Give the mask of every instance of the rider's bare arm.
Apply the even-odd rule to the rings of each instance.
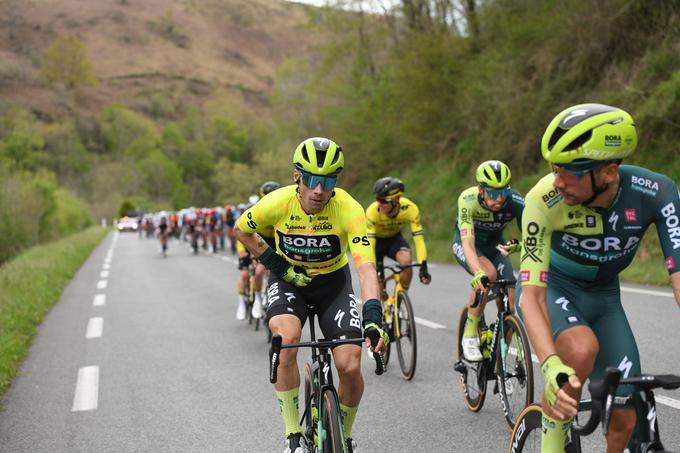
[[[676,272],[676,273],[671,274],[671,283],[673,288],[675,300],[679,307],[680,307],[680,272]]]

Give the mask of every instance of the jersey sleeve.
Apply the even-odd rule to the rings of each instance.
[[[464,192],[458,198],[457,222],[460,233],[461,240],[466,238],[475,236],[473,219],[475,200],[470,196]]]
[[[661,247],[664,254],[666,266],[670,275],[680,270],[680,194],[676,185],[673,181],[669,180],[666,188],[663,193],[659,193],[660,202],[657,207],[654,222],[656,226]]]
[[[243,253],[248,252],[248,251],[245,246],[241,241],[237,241],[236,246],[237,253],[239,254]]]
[[[427,259],[427,252],[424,233],[420,218],[419,208],[413,202],[410,214],[410,223],[411,231],[416,250],[417,261],[421,262]]]
[[[374,220],[377,216],[377,203],[373,202],[366,210],[366,214],[367,234],[368,239],[372,248],[375,249],[375,241],[376,243],[375,234],[375,220]]]
[[[283,209],[285,209],[285,205],[277,194],[273,193],[268,194],[247,210],[240,216],[236,222],[236,226],[242,231],[250,234],[265,230],[268,227],[274,225],[275,221],[280,215]]]
[[[360,204],[353,199],[351,199],[343,209],[343,215],[346,219],[345,226],[347,233],[347,239],[351,255],[356,268],[365,263],[375,263],[375,256],[374,247],[369,240],[367,234],[367,221],[366,214]]]
[[[547,283],[550,258],[551,237],[553,228],[549,219],[542,207],[542,202],[539,196],[531,197],[531,191],[526,200],[522,215],[522,245],[519,276],[522,286],[527,285],[546,287]]]
[[[513,208],[513,214],[516,219],[518,228],[520,229],[520,234],[522,231],[522,215],[524,210],[525,202],[524,198],[518,193],[513,192],[511,196],[512,198],[511,200]]]

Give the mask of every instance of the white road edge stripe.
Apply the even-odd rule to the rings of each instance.
[[[72,411],[85,411],[97,409],[98,403],[99,371],[99,366],[88,366],[79,368]]]
[[[651,290],[622,286],[621,287],[621,291],[628,292],[657,296],[666,297],[674,297],[674,294],[671,292],[667,292]]]
[[[93,300],[93,306],[101,306],[105,305],[106,301],[106,295],[104,294],[96,294]]]
[[[445,329],[446,327],[447,326],[431,321],[418,317],[414,317],[416,323],[419,324],[429,327],[433,329]]]
[[[99,338],[102,336],[103,330],[103,317],[95,317],[91,318],[90,317],[87,327],[86,335],[86,339]]]
[[[105,289],[107,286],[107,280],[99,280],[97,284],[97,289]]]
[[[110,269],[110,263],[104,263],[102,267],[104,269]]]
[[[109,277],[109,271],[107,270],[102,270],[100,274],[100,278],[105,278]]]

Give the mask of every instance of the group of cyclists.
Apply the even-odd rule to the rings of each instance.
[[[524,197],[510,187],[511,173],[506,163],[488,159],[477,168],[475,185],[460,193],[453,239],[453,255],[471,276],[471,300],[497,278],[514,278],[509,253],[521,252],[516,294],[511,294],[512,308],[522,318],[539,361],[544,381],[542,452],[564,451],[566,433],[577,411],[583,381],[601,377],[608,366],[618,367],[626,377],[640,372],[640,359],[635,341],[621,304],[618,274],[631,262],[648,226],[655,224],[678,306],[680,301],[680,198],[675,182],[660,173],[621,163],[637,149],[637,130],[631,116],[620,108],[599,104],[579,104],[563,110],[549,123],[541,142],[541,153],[551,169]],[[418,207],[404,196],[404,184],[395,177],[380,178],[374,185],[375,201],[365,209],[346,191],[336,186],[345,163],[342,148],[331,139],[316,137],[302,141],[293,154],[293,184],[261,192],[261,198],[235,221],[234,235],[243,245],[242,252],[257,259],[262,267],[270,272],[265,316],[273,335],[280,335],[285,343],[299,342],[310,304],[316,306],[323,335],[330,339],[364,338],[369,350],[381,352],[390,340],[382,326],[383,312],[376,266],[386,255],[404,266],[412,263],[413,255],[400,230],[406,223],[410,225],[422,282],[430,284],[425,243]],[[301,453],[309,450],[301,434],[298,392],[300,381],[295,348],[280,352],[279,378],[274,386],[285,428],[284,453]],[[339,378],[338,392],[348,451],[357,452],[351,431],[364,388],[361,370],[361,347],[345,343],[331,351]],[[623,451],[635,424],[630,387],[622,386],[616,392],[621,408],[614,411],[607,439],[607,451]],[[470,307],[461,346],[467,361],[482,361],[477,325],[484,306]],[[502,231],[513,220],[519,225],[522,239],[506,241]],[[359,277],[359,295],[355,294],[349,269],[348,248]],[[401,273],[401,285],[408,290],[412,276],[409,268]]]

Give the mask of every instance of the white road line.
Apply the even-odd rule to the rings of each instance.
[[[656,402],[673,408],[678,409],[680,410],[680,401],[664,396],[655,394],[654,396]]]
[[[85,411],[97,409],[98,401],[99,373],[99,366],[88,366],[79,368],[72,411]]]
[[[103,317],[94,317],[89,319],[86,334],[86,339],[101,338],[103,331]]]
[[[651,290],[622,286],[621,287],[621,291],[635,293],[651,295],[655,296],[668,297],[674,297],[674,294],[671,292],[667,292]]]
[[[97,289],[105,289],[107,286],[107,280],[99,280],[97,284]]]
[[[110,263],[104,263],[102,267],[104,269],[110,269]]]
[[[96,294],[93,300],[93,306],[101,306],[105,305],[106,301],[106,295],[104,294]]]
[[[447,326],[438,323],[421,318],[417,317],[414,317],[416,324],[420,324],[433,329],[445,329],[446,327]]]
[[[104,263],[106,264],[110,264],[112,260],[111,258],[105,258]]]
[[[107,270],[103,270],[102,272],[101,270],[100,276],[101,278],[105,278],[109,277],[109,271]]]

